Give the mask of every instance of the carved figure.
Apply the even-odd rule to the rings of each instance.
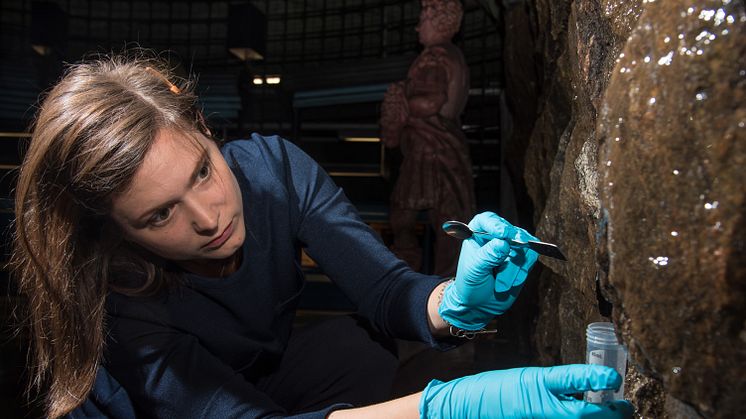
[[[436,232],[434,274],[451,275],[455,273],[460,243],[441,234],[440,225],[448,219],[470,220],[475,210],[475,200],[470,156],[465,136],[460,128],[460,116],[468,100],[469,74],[462,52],[450,41],[458,31],[463,12],[460,2],[456,0],[423,0],[418,27],[419,41],[425,48],[412,64],[408,72],[407,79],[390,85],[382,103],[380,124],[382,140],[388,148],[400,147],[403,160],[390,202],[390,220],[394,236],[394,252],[416,270],[421,268],[421,249],[415,234],[416,221],[420,211],[427,211],[429,220]]]

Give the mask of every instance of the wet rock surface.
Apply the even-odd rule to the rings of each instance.
[[[582,362],[585,351],[585,324],[601,320],[613,321],[631,352],[626,394],[644,417],[741,417],[738,401],[746,387],[746,286],[744,239],[746,152],[746,18],[743,2],[735,1],[534,1],[506,9],[506,81],[514,128],[506,157],[517,186],[528,191],[530,203],[518,202],[520,211],[532,213],[538,237],[559,244],[570,262],[541,259],[547,269],[538,278],[535,347],[540,363]],[[606,299],[614,305],[610,318],[602,307]]]

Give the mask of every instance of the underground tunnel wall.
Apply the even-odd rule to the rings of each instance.
[[[533,346],[540,365],[585,362],[585,325],[595,321],[613,321],[630,354],[625,396],[636,405],[638,417],[707,418],[742,417],[740,402],[746,388],[746,287],[744,240],[746,141],[746,15],[742,1],[556,1],[538,0],[504,5],[504,53],[507,102],[512,116],[512,132],[505,146],[505,164],[513,182],[519,214],[530,219],[542,240],[559,244],[568,257],[567,263],[543,259],[536,280]]]

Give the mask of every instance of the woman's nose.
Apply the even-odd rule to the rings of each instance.
[[[194,200],[190,206],[192,217],[192,224],[195,230],[199,233],[209,235],[213,234],[218,230],[219,212],[217,207],[204,202],[200,202],[199,200]]]

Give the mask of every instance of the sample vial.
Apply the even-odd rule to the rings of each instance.
[[[596,322],[588,325],[586,331],[587,344],[586,363],[594,365],[604,365],[615,369],[624,379],[626,371],[627,351],[625,347],[618,342],[613,323],[605,322]],[[624,399],[624,380],[617,391],[612,390],[596,391],[587,391],[585,397],[586,401],[592,403],[602,403],[613,400],[620,400]]]

